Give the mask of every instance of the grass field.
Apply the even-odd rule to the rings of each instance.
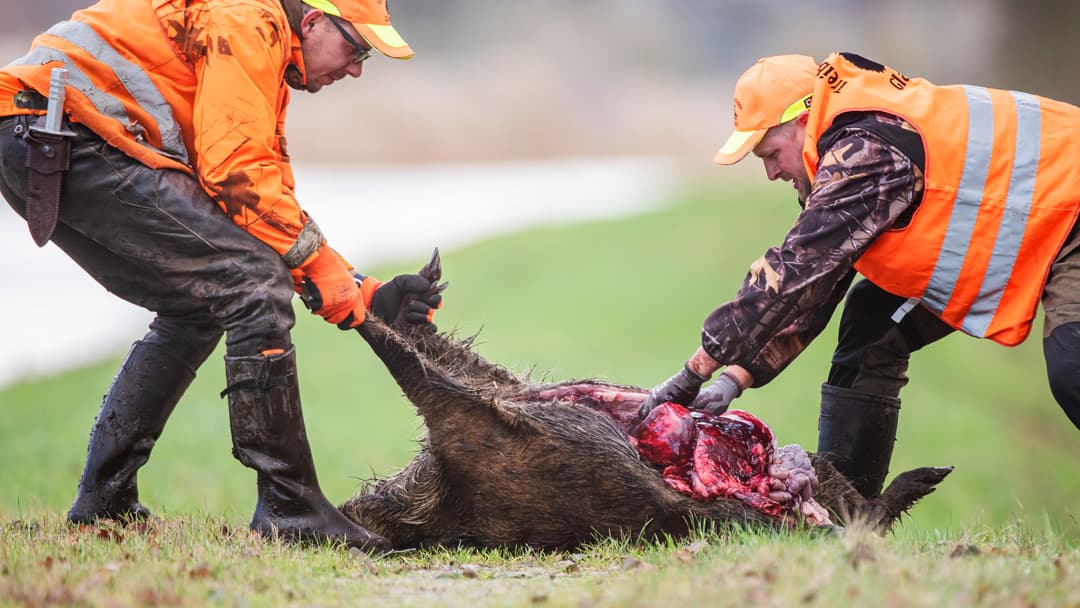
[[[1038,335],[1014,350],[955,335],[914,355],[892,471],[927,465],[956,465],[954,473],[912,513],[895,535],[883,541],[854,532],[839,539],[793,539],[742,533],[704,534],[694,544],[647,545],[606,542],[575,555],[450,551],[377,559],[325,550],[301,551],[251,539],[242,531],[254,505],[254,474],[231,458],[220,352],[213,355],[181,402],[139,479],[141,499],[166,521],[141,534],[130,530],[69,530],[60,519],[73,498],[93,417],[123,353],[98,364],[0,390],[0,535],[0,604],[239,604],[330,604],[377,597],[392,587],[409,590],[400,603],[521,604],[580,605],[639,605],[731,597],[768,605],[884,602],[889,605],[1080,605],[1080,437],[1048,393]],[[779,240],[798,210],[785,187],[689,190],[663,212],[604,223],[537,229],[442,253],[445,276],[451,285],[437,320],[442,328],[480,334],[480,353],[514,370],[552,379],[590,376],[647,387],[671,374],[696,348],[703,315],[735,292],[750,262]],[[307,424],[324,490],[337,503],[354,493],[361,480],[388,473],[411,459],[420,423],[382,366],[355,334],[337,331],[301,310],[296,335]],[[835,324],[776,381],[736,402],[769,422],[781,442],[815,448],[818,396],[836,334]],[[364,270],[383,277],[419,267],[425,252],[418,252],[416,264]]]
[[[304,550],[265,542],[214,517],[183,516],[138,532],[114,527],[74,531],[53,516],[31,528],[9,525],[1,554],[0,605],[185,606],[479,606],[849,606],[1053,606],[1074,607],[1080,603],[1080,551],[1056,538],[1032,535],[1014,528],[988,533],[886,539],[852,528],[838,538],[810,538],[727,530],[702,532],[681,541],[650,544],[608,540],[572,553],[446,549],[372,558],[362,553],[322,548]]]

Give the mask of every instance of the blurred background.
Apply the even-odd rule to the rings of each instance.
[[[418,54],[409,62],[378,60],[366,63],[362,86],[336,86],[308,100],[298,93],[290,110],[290,148],[297,161],[347,159],[351,162],[452,162],[591,155],[673,155],[707,169],[713,149],[730,128],[731,86],[740,73],[761,56],[800,52],[820,59],[833,50],[853,51],[937,83],[973,83],[1021,90],[1080,102],[1080,79],[1073,77],[1080,53],[1072,32],[1080,17],[1080,4],[1066,0],[913,0],[901,2],[842,0],[795,3],[788,0],[616,0],[521,2],[396,0],[390,4],[394,24]],[[88,3],[83,0],[1,1],[0,29],[6,57],[18,57],[31,36]]]
[[[765,183],[759,162],[717,169],[711,157],[731,129],[731,88],[740,74],[761,56],[800,52],[820,59],[833,50],[853,51],[939,84],[968,83],[1023,90],[1078,103],[1080,47],[1072,31],[1080,19],[1080,4],[1063,0],[854,1],[720,0],[549,0],[544,3],[396,0],[390,6],[394,24],[418,54],[412,61],[369,60],[359,82],[343,82],[314,96],[295,92],[288,119],[289,150],[297,169],[299,197],[337,246],[363,271],[383,277],[416,269],[439,244],[451,287],[438,318],[441,328],[481,334],[480,353],[514,370],[553,380],[593,376],[647,387],[667,377],[694,351],[704,315],[735,292],[751,261],[780,240],[798,212],[789,185]],[[915,511],[905,530],[917,534],[1020,522],[1080,537],[1080,438],[1048,393],[1037,334],[1016,350],[955,336],[914,358],[893,470],[954,463],[958,471]],[[11,288],[0,299],[0,327],[7,345],[0,372],[0,512],[4,519],[62,512],[73,498],[93,417],[126,346],[144,332],[149,315],[106,294],[51,245],[35,249],[17,217],[0,209],[0,236],[10,248],[0,267]],[[324,488],[333,501],[342,501],[372,474],[385,475],[409,461],[422,428],[397,388],[356,336],[329,328],[300,309],[296,334],[309,432]],[[139,479],[144,502],[162,515],[203,510],[245,521],[254,500],[254,476],[230,458],[220,353],[201,369]],[[836,333],[835,324],[775,382],[738,402],[771,423],[780,441],[815,449],[818,387],[824,377]],[[32,36],[86,4],[82,0],[0,1],[0,55],[5,62],[23,54]]]

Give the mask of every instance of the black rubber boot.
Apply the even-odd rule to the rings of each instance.
[[[175,406],[195,376],[195,371],[186,363],[156,344],[138,340],[133,345],[105,396],[90,437],[86,466],[79,483],[78,494],[67,516],[72,523],[91,523],[100,518],[122,520],[145,519],[152,515],[138,500],[136,471],[149,460],[150,453]]]
[[[832,463],[838,471],[845,475],[865,498],[873,498],[880,495],[887,474],[896,437],[900,400],[894,397],[872,394],[823,384],[819,424],[818,453]]]
[[[222,394],[228,394],[234,456],[243,464],[257,472],[258,501],[250,527],[269,539],[278,536],[288,541],[319,544],[340,543],[365,550],[389,549],[386,539],[370,532],[350,521],[323,495],[318,483],[301,410],[294,348],[282,354],[266,356],[226,357],[227,388]]]

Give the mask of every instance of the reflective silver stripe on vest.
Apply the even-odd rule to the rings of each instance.
[[[938,314],[942,313],[951,297],[958,280],[964,260],[972,239],[983,193],[988,175],[993,141],[993,106],[988,92],[985,88],[965,86],[969,116],[965,159],[957,192],[942,248],[922,300],[928,308]]]
[[[1032,202],[1040,149],[1041,115],[1037,97],[1013,91],[1012,95],[1017,107],[1016,146],[1004,210],[989,262],[975,301],[961,323],[961,329],[970,335],[984,337],[998,307],[1012,271],[1026,227],[1028,214]],[[923,297],[924,304],[939,315],[946,308],[958,281],[964,261],[971,244],[988,175],[993,147],[993,106],[986,88],[965,86],[969,115],[965,162],[945,237],[933,273]]]
[[[145,130],[139,125],[132,126],[125,108],[119,100],[112,96],[104,93],[95,87],[86,75],[74,65],[66,54],[54,48],[42,46],[38,46],[30,51],[27,55],[13,61],[7,66],[36,66],[52,61],[62,62],[68,70],[68,85],[73,87],[85,94],[100,114],[107,116],[121,122],[126,128],[140,139],[145,141]]]
[[[1030,210],[1034,196],[1035,184],[1040,155],[1041,137],[1041,111],[1038,99],[1030,94],[1013,91],[1012,96],[1016,104],[1017,116],[1016,144],[1003,218],[992,251],[989,265],[978,295],[963,322],[963,330],[978,337],[984,337],[1000,303],[1014,266],[1026,229]]]
[[[62,38],[85,51],[112,69],[115,75],[143,110],[154,120],[162,139],[162,149],[156,151],[188,165],[188,156],[181,132],[174,118],[171,107],[143,69],[127,60],[114,49],[90,26],[82,22],[66,21],[55,25],[45,33]],[[71,83],[89,98],[101,114],[117,120],[142,144],[152,148],[146,140],[145,131],[141,126],[132,124],[129,116],[120,101],[95,87],[85,74],[81,74],[81,80]],[[73,64],[65,54],[55,49],[39,46],[24,58],[31,61],[17,60],[17,63],[28,64],[35,58],[35,52],[43,50],[46,55],[50,52],[60,56],[49,58],[64,61],[69,70],[73,70]]]

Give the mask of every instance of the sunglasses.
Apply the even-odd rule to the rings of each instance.
[[[352,60],[352,64],[360,64],[372,56],[372,49],[364,47],[338,23],[337,19],[328,15],[330,22],[336,27],[343,37],[354,49],[355,54]]]

